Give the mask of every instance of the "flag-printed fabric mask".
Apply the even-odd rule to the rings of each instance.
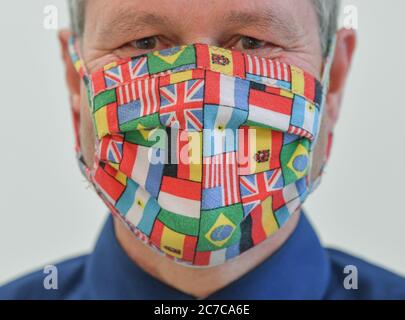
[[[97,133],[95,163],[91,168],[85,166],[77,139],[77,151],[83,171],[113,214],[125,223],[139,240],[177,262],[190,266],[213,266],[226,262],[265,240],[280,229],[301,206],[311,189],[309,174],[312,151],[319,131],[330,62],[325,69],[323,83],[299,68],[280,62],[202,44],[196,44],[168,49],[118,61],[89,75],[81,61],[76,39],[72,38],[70,44],[71,57],[87,88],[95,131]]]

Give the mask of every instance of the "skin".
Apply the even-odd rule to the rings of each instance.
[[[192,0],[122,0],[118,1],[100,0],[88,0],[86,10],[85,29],[80,42],[83,58],[89,72],[94,71],[119,58],[138,55],[149,51],[191,43],[203,43],[242,51],[247,53],[270,58],[295,65],[320,78],[323,67],[318,23],[314,7],[310,0],[299,1],[289,0]],[[259,245],[246,252],[237,258],[220,266],[200,269],[183,267],[157,254],[135,239],[131,232],[119,221],[115,220],[115,228],[117,239],[130,258],[145,271],[169,285],[198,298],[203,298],[224,287],[244,275],[273,254],[289,237],[296,227],[299,216],[298,211],[281,230]],[[327,140],[337,121],[347,76],[349,71],[356,42],[356,36],[353,30],[339,30],[337,36],[337,44],[334,62],[332,66],[330,88],[318,143],[315,149],[311,178],[316,178],[327,151]],[[95,137],[87,103],[86,91],[69,58],[67,44],[71,31],[61,30],[59,36],[66,72],[66,76],[73,112],[80,117],[80,143],[86,163],[91,167],[93,162]]]

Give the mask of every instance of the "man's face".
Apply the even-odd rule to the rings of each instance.
[[[120,58],[139,55],[151,51],[192,43],[204,43],[221,47],[229,48],[295,65],[320,78],[323,64],[319,26],[315,9],[311,0],[218,0],[122,0],[118,1],[100,0],[87,0],[84,32],[81,44],[84,61],[90,73]],[[87,103],[86,91],[82,83],[80,110],[80,142],[85,161],[89,167],[93,162],[95,136]],[[328,119],[324,119],[318,144],[315,150],[312,173],[318,172],[326,151],[326,138],[334,125]]]

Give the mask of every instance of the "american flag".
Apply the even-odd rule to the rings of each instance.
[[[133,82],[120,86],[116,88],[118,105],[126,105],[134,101],[139,100],[140,106],[140,117],[152,114],[158,111],[159,107],[159,96],[158,81],[155,77],[150,79],[145,79]]]
[[[235,204],[240,202],[239,184],[238,180],[236,155],[235,151],[230,153],[225,153],[204,159],[204,172],[203,185],[205,189],[209,189],[219,187],[221,187],[221,196],[224,206]]]
[[[246,69],[247,73],[248,73],[268,78],[280,80],[285,81],[291,81],[291,72],[289,67],[287,64],[265,58],[255,56],[247,55],[245,57]]]

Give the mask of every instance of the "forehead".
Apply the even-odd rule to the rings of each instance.
[[[87,0],[85,30],[95,36],[108,34],[111,38],[112,32],[125,33],[138,31],[143,28],[159,28],[168,31],[187,33],[219,33],[235,27],[244,27],[253,26],[267,32],[282,33],[287,36],[295,31],[308,32],[317,28],[315,11],[311,0],[193,0],[122,0],[118,1],[102,0]]]

